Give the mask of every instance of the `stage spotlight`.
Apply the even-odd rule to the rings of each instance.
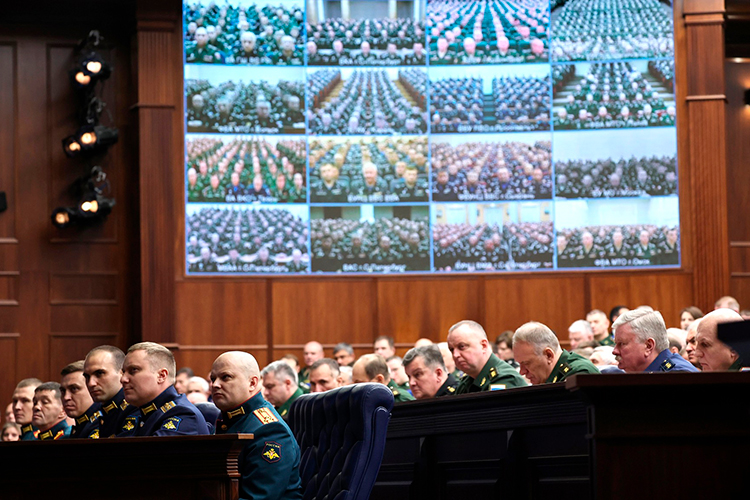
[[[84,153],[95,153],[104,150],[118,141],[119,134],[118,129],[106,127],[102,125],[83,125],[75,134],[63,139],[62,143],[65,154],[70,157],[76,157]]]
[[[53,211],[51,216],[53,225],[58,228],[61,229],[68,227],[76,222],[77,216],[74,210],[68,207],[58,207]]]
[[[98,81],[106,80],[111,75],[112,69],[111,65],[104,60],[97,52],[88,52],[81,57],[76,65],[71,71],[72,84],[77,88],[82,89],[90,88]]]
[[[115,200],[112,198],[107,198],[93,190],[89,190],[83,197],[79,203],[77,209],[77,214],[84,219],[104,219],[110,213],[115,204]]]

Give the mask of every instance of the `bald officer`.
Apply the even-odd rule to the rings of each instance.
[[[484,328],[479,324],[470,320],[464,320],[452,326],[449,330],[447,342],[457,368],[466,374],[461,380],[456,390],[456,394],[487,391],[526,386],[526,382],[510,365],[493,354]]]
[[[525,377],[534,385],[546,383],[557,383],[576,373],[600,373],[594,364],[577,354],[562,349],[556,336],[546,325],[535,322],[529,322],[517,329],[513,337],[513,345],[514,359],[520,364],[520,374]]]
[[[302,499],[301,479],[299,475],[300,449],[290,429],[273,407],[262,397],[261,390],[259,367],[254,357],[246,352],[232,351],[220,355],[213,364],[211,373],[213,401],[222,413],[217,425],[217,434],[240,433],[252,433],[255,437],[247,443],[239,458],[239,466],[242,476],[239,491],[241,499],[261,498],[269,500],[278,499]]]
[[[123,364],[123,373],[121,380],[125,397],[129,404],[138,407],[140,411],[126,418],[122,431],[137,436],[209,435],[208,427],[202,414],[187,398],[185,394],[179,394],[174,387],[176,367],[174,358],[170,350],[159,344],[151,342],[143,342],[134,345],[129,348]]]
[[[701,318],[697,328],[695,355],[704,372],[717,371],[738,371],[742,369],[743,363],[737,352],[717,339],[718,324],[742,321],[741,315],[729,308],[719,308]]]

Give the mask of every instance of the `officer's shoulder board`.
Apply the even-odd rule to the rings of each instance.
[[[456,389],[454,386],[449,386],[445,389],[450,393],[455,393]]]
[[[274,414],[268,408],[262,407],[252,412],[254,414],[263,425],[275,422],[278,422],[278,420]]]
[[[663,371],[671,371],[675,366],[675,364],[671,361],[669,359],[665,359],[661,364],[660,366],[660,370]]]
[[[177,405],[176,404],[174,401],[170,401],[161,406],[160,409],[163,413],[165,413],[172,408],[173,408]]]
[[[557,369],[560,373],[553,378],[552,383],[554,383],[558,381],[558,379],[565,376],[570,372],[571,368],[567,363],[563,361],[558,364]]]
[[[497,376],[497,371],[496,367],[491,367],[489,371],[489,374],[490,378],[493,378]]]

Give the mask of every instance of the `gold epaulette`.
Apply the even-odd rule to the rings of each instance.
[[[165,413],[172,408],[173,408],[177,405],[176,404],[174,401],[170,401],[160,407],[160,410],[164,413]]]
[[[231,411],[230,410],[227,414],[228,418],[231,419],[241,415],[245,415],[245,411],[243,407],[239,407],[238,409]]]
[[[141,408],[141,409],[145,416],[152,412],[156,410],[157,408],[154,402],[149,405]]]

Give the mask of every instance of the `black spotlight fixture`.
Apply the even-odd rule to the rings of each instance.
[[[101,168],[95,165],[88,174],[76,180],[71,187],[71,193],[80,199],[75,207],[59,207],[53,210],[51,217],[54,226],[61,229],[74,225],[89,225],[103,222],[111,212],[116,203],[115,199],[104,195],[109,189],[109,184],[106,180],[106,175]]]
[[[97,82],[106,80],[111,74],[112,70],[112,66],[104,60],[100,53],[95,50],[103,43],[103,37],[101,37],[98,31],[92,30],[88,36],[79,43],[78,48],[80,55],[76,64],[70,71],[71,80],[74,87],[78,89],[89,89],[94,87]]]
[[[76,133],[63,139],[62,143],[64,151],[67,156],[72,158],[84,154],[101,152],[117,142],[119,135],[117,128],[111,128],[98,124],[96,125],[85,125],[79,128]]]
[[[53,211],[51,216],[53,225],[59,229],[63,229],[70,226],[75,223],[77,219],[77,215],[75,210],[69,207],[59,207],[54,210]]]

